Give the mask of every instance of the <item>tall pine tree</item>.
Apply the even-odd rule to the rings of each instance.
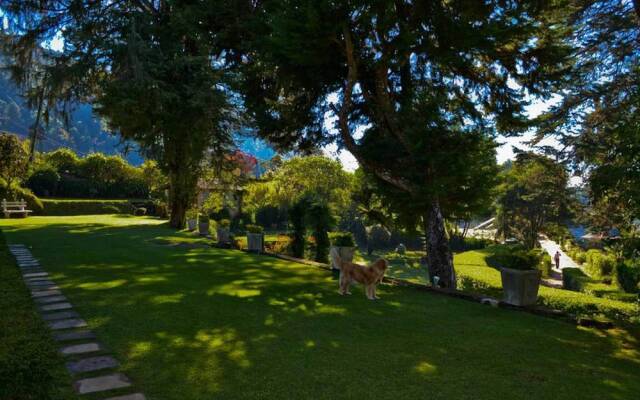
[[[32,1],[6,0],[1,2],[1,9],[8,23],[2,38],[4,47],[13,63],[12,68],[14,79],[26,86],[37,70],[48,90],[33,91],[35,95],[45,93],[51,97],[49,103],[59,102],[90,101],[116,132],[139,143],[143,151],[156,160],[169,177],[171,225],[177,228],[184,226],[186,210],[194,200],[198,176],[202,165],[209,153],[220,153],[230,142],[236,115],[226,84],[229,66],[238,61],[234,48],[239,35],[234,32],[236,16],[248,12],[241,7],[251,7],[250,3],[222,1],[166,1],[54,0]],[[47,58],[40,57],[43,46],[54,38],[61,39],[64,44],[60,51],[45,51]]]
[[[524,111],[529,96],[545,96],[558,81],[564,78],[569,67],[568,49],[561,43],[568,33],[561,21],[564,16],[563,2],[544,2],[488,1],[484,2],[363,0],[338,2],[322,0],[265,0],[261,21],[253,25],[254,36],[246,59],[244,89],[246,105],[261,128],[260,133],[283,147],[294,146],[305,148],[334,139],[353,154],[366,172],[375,176],[382,189],[416,221],[422,224],[428,237],[427,252],[431,277],[438,276],[441,287],[453,288],[456,284],[451,252],[448,246],[444,218],[454,210],[457,196],[471,203],[476,190],[479,197],[484,189],[477,177],[492,170],[492,135],[496,132],[516,134],[528,128],[529,122]]]

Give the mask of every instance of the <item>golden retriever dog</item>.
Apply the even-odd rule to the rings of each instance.
[[[363,284],[367,298],[371,300],[378,299],[376,295],[376,286],[381,283],[388,265],[388,261],[384,259],[379,259],[367,266],[362,265],[350,262],[343,261],[335,249],[332,249],[331,255],[335,265],[339,267],[340,271],[339,286],[339,293],[342,295],[347,294],[351,294],[349,290],[351,283],[356,282]]]

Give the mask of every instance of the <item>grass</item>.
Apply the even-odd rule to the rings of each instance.
[[[44,399],[69,400],[78,398],[72,393],[70,379],[66,373],[62,358],[57,352],[57,348],[50,336],[48,330],[37,313],[15,262],[6,245],[4,237],[0,232],[0,399],[22,400],[33,399]]]
[[[559,321],[404,288],[383,286],[379,289],[382,301],[368,301],[359,287],[350,298],[337,295],[336,283],[326,271],[269,257],[212,248],[192,248],[163,245],[157,239],[190,238],[184,233],[171,231],[155,219],[111,216],[81,216],[77,217],[32,217],[21,220],[1,220],[0,225],[11,242],[28,244],[91,327],[122,363],[123,370],[150,399],[334,399],[339,398],[414,399],[575,399],[635,399],[640,389],[640,356],[638,339],[622,329],[600,331],[578,327]]]
[[[549,307],[580,315],[602,314],[608,317],[640,325],[640,310],[637,302],[630,302],[628,297],[622,296],[623,300],[601,297],[593,293],[583,293],[541,286],[539,290],[539,303]],[[500,272],[488,265],[487,259],[492,253],[492,249],[469,251],[453,255],[460,290],[486,294],[498,298],[503,296]],[[404,257],[397,255],[394,251],[389,253],[375,253],[371,256],[361,256],[362,260],[369,261],[381,256],[389,259],[391,266],[387,275],[419,283],[428,283],[426,268],[420,266],[418,261],[422,252],[408,252]]]

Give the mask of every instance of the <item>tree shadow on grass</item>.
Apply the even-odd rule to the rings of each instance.
[[[116,353],[124,368],[151,398],[166,399],[245,398],[398,398],[423,398],[428,391],[431,398],[634,398],[640,388],[638,342],[620,332],[604,332],[581,329],[561,322],[403,288],[381,286],[381,301],[366,301],[361,288],[354,289],[354,295],[341,297],[328,272],[272,258],[225,250],[172,248],[150,244],[151,239],[168,232],[159,226],[124,226],[60,224],[27,230],[14,229],[9,233],[13,240],[33,245],[33,250],[100,337]]]

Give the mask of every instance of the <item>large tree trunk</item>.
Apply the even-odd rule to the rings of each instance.
[[[444,219],[438,202],[434,200],[427,215],[423,216],[426,239],[427,260],[429,273],[432,283],[435,283],[435,277],[437,277],[437,286],[443,288],[456,289],[456,276],[453,264],[453,257],[450,249],[445,227]]]
[[[197,177],[194,177],[192,172],[185,168],[179,167],[169,172],[170,190],[169,196],[170,222],[170,226],[177,229],[184,229],[186,220],[186,212],[193,201],[196,189]]]

